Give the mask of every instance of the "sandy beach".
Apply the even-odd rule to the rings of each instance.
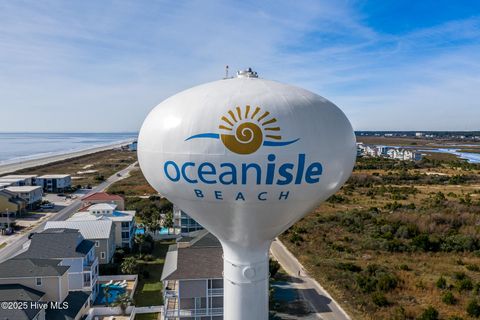
[[[58,155],[54,155],[36,159],[32,159],[8,164],[0,165],[0,175],[2,175],[14,172],[18,170],[39,166],[55,162],[77,157],[94,153],[102,151],[114,149],[123,146],[130,144],[135,139],[125,141],[113,143],[114,144],[99,147],[95,147],[88,149]]]

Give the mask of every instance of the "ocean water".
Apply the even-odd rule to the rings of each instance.
[[[139,133],[0,133],[0,164],[4,164],[68,153],[78,151],[104,146],[124,141],[135,139]]]
[[[471,163],[480,163],[480,154],[478,153],[461,152],[457,149],[451,148],[438,148],[440,149],[428,150],[422,150],[425,151],[446,153],[449,153],[455,155],[460,158],[466,160]],[[474,145],[477,146],[479,145]]]

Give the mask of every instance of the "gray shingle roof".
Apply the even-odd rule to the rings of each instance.
[[[38,302],[46,293],[36,290],[30,288],[19,284],[4,284],[0,286],[0,301],[33,301]],[[0,308],[0,319],[5,320],[29,320],[34,318],[40,311],[29,308],[24,310],[20,309],[10,309]]]
[[[71,320],[75,319],[77,315],[90,296],[91,292],[77,291],[70,291],[68,295],[64,301],[68,303],[68,308],[63,310],[61,309],[51,310],[47,310],[46,319],[51,320]]]
[[[46,294],[42,292],[28,287],[23,286],[20,284],[2,284],[0,287],[0,301],[33,301],[37,302]],[[29,308],[25,310],[19,309],[10,309],[0,308],[0,319],[5,320],[29,320],[34,318],[40,311]]]
[[[74,229],[47,229],[40,233],[34,233],[31,237],[31,242],[27,251],[15,257],[15,259],[22,258],[50,259],[51,258],[68,258],[85,257],[94,245],[94,242],[88,240],[84,240],[79,231]]]
[[[4,262],[0,264],[0,278],[8,278],[31,277],[58,276],[65,274],[68,270],[70,266],[59,266],[60,260],[42,259],[30,259],[11,259]]]
[[[0,301],[39,301],[46,293],[18,284],[0,284]]]
[[[162,280],[174,280],[223,278],[223,251],[220,242],[211,234],[202,235],[199,239],[193,239],[191,247],[179,248],[175,245],[170,246],[165,261],[164,271],[162,274]]]
[[[85,239],[108,239],[112,230],[113,222],[109,220],[92,220],[90,221],[48,221],[46,224],[45,229],[55,229],[62,228],[75,229],[79,230]]]

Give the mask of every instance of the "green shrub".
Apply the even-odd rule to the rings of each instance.
[[[463,318],[458,316],[452,316],[447,319],[448,320],[463,320]]]
[[[457,281],[456,285],[459,291],[468,291],[473,289],[473,284],[470,278],[463,278],[465,279],[459,280]]]
[[[398,281],[397,275],[384,273],[378,277],[378,288],[382,291],[388,292],[396,288],[398,284],[399,279]]]
[[[477,300],[475,298],[468,303],[466,311],[469,316],[476,317],[476,318],[480,317],[480,305],[479,305]]]
[[[362,271],[362,269],[361,267],[349,262],[344,263],[340,262],[341,263],[337,263],[335,267],[338,269],[353,272],[358,272]]]
[[[470,264],[466,266],[467,270],[471,271],[475,271],[476,272],[480,271],[480,267],[478,265]]]
[[[389,302],[383,293],[379,292],[374,292],[371,297],[372,298],[372,302],[377,306],[381,307],[385,307],[389,305],[390,304]]]
[[[270,258],[269,261],[269,269],[270,277],[274,278],[280,269],[280,265],[277,261]]]
[[[451,291],[448,291],[443,294],[442,299],[443,302],[448,305],[455,305],[457,301],[457,299],[456,299]]]
[[[356,276],[356,283],[360,290],[364,292],[365,293],[370,293],[375,291],[376,290],[377,282],[378,282],[376,278],[372,276],[360,274]]]
[[[401,264],[399,267],[400,270],[407,271],[411,271],[410,267],[406,264]]]
[[[453,278],[456,280],[462,280],[467,278],[467,274],[466,276],[465,272],[454,272],[453,274]]]
[[[430,306],[416,319],[419,320],[438,320],[439,318],[439,314],[437,310],[434,307]]]
[[[447,285],[447,283],[446,279],[442,276],[437,280],[436,284],[437,288],[442,289],[446,289]]]

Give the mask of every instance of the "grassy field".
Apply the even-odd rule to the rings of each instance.
[[[135,320],[155,320],[159,319],[159,313],[148,313],[146,314],[136,314],[135,316]]]
[[[169,241],[156,241],[152,255],[156,258],[152,261],[145,261],[139,260],[139,265],[140,275],[138,284],[134,296],[135,305],[139,307],[155,305],[156,306],[163,304],[162,287],[161,276],[165,257],[168,250],[168,246],[173,243],[171,240]],[[148,272],[148,277],[143,276],[145,272]]]
[[[432,307],[440,314],[439,319],[474,319],[471,315],[480,316],[479,296],[480,286],[480,165],[472,165],[457,161],[433,161],[425,160],[420,163],[394,161],[386,159],[359,159],[353,175],[344,187],[334,196],[283,234],[280,238],[299,259],[310,273],[347,309],[354,319],[437,319],[421,317],[427,308]]]
[[[114,194],[119,194],[127,197],[132,196],[143,196],[156,195],[157,193],[148,183],[144,177],[142,172],[138,166],[130,172],[130,176],[112,185],[106,192]]]
[[[72,175],[72,186],[81,185],[81,186],[92,185],[96,185],[104,179],[105,179],[136,161],[136,152],[113,150],[108,150],[100,152],[69,159],[40,166],[16,171],[15,174],[35,174],[39,175],[48,174],[68,174]]]

